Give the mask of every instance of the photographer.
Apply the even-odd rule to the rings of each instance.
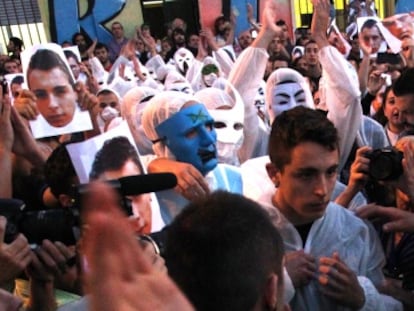
[[[374,225],[383,224],[378,229],[381,241],[386,254],[386,258],[387,262],[385,268],[386,279],[382,287],[382,292],[391,296],[399,300],[403,303],[406,310],[412,310],[414,307],[414,255],[412,251],[414,246],[414,215],[412,212],[414,207],[412,194],[414,174],[413,168],[414,162],[413,149],[414,151],[414,136],[406,136],[399,139],[396,144],[396,149],[392,155],[387,153],[379,154],[377,158],[372,154],[367,157],[365,156],[365,167],[361,170],[361,174],[371,175],[371,178],[378,178],[383,179],[377,173],[389,173],[389,177],[386,176],[381,182],[389,186],[395,195],[395,207],[383,207],[378,205],[372,204],[359,208],[356,214],[362,218],[366,218],[372,220]],[[387,163],[381,160],[381,166],[377,171],[375,166],[378,165],[378,157],[388,157]],[[402,158],[397,156],[401,152]],[[364,150],[360,151],[357,152],[362,154]]]

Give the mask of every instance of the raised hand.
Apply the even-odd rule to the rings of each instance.
[[[86,281],[86,288],[90,296],[90,307],[92,311],[121,310],[125,311],[134,310],[193,310],[191,305],[169,277],[151,264],[137,240],[136,236],[128,224],[127,218],[120,211],[116,194],[109,186],[102,183],[91,184],[90,190],[84,201],[84,222],[89,226],[84,235],[83,251],[88,268],[85,275]]]
[[[201,173],[192,165],[187,163],[181,162],[176,161],[163,158],[159,158],[154,160],[149,164],[148,169],[149,172],[152,173],[170,172],[176,175],[177,179],[177,185],[175,190],[187,199],[191,201],[209,194],[210,190],[208,185],[205,179]]]
[[[330,16],[329,15],[330,8],[330,4],[329,0],[312,0],[313,8],[314,6],[314,11],[312,21],[311,30],[312,36],[317,43],[320,48],[329,45],[326,33],[329,23]]]
[[[30,120],[35,120],[36,118],[39,114],[36,103],[36,97],[32,91],[28,90],[22,90],[22,91],[19,95],[19,96],[14,99],[14,105],[15,109],[20,113],[18,114],[22,115],[25,119]]]

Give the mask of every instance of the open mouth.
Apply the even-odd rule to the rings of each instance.
[[[200,149],[197,154],[200,156],[202,162],[205,163],[211,160],[216,158],[216,152],[214,151],[212,151]]]

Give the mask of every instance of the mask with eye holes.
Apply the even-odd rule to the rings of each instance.
[[[284,111],[291,109],[297,106],[304,106],[312,109],[316,108],[314,106],[312,94],[306,79],[298,72],[290,68],[280,68],[272,72],[266,81],[265,98],[265,102],[271,124],[276,116],[277,116]]]
[[[194,56],[191,51],[185,48],[179,48],[175,53],[173,58],[176,66],[180,73],[184,75],[184,77],[188,70],[192,65],[194,61]]]
[[[273,91],[273,99],[271,105],[271,109],[275,117],[283,112],[291,109],[297,106],[306,106],[306,97],[304,91],[302,87],[299,83],[288,81],[277,85],[276,86]]]
[[[240,163],[238,157],[238,151],[242,145],[244,138],[243,128],[244,126],[244,105],[240,95],[229,82],[227,84],[224,90],[213,87],[201,90],[195,94],[195,97],[206,105],[208,111],[214,120],[214,127],[217,134],[217,149],[219,162],[238,166]]]
[[[178,112],[158,125],[155,129],[157,133],[158,137],[155,143],[164,143],[172,153],[178,161],[191,164],[196,168],[204,175],[215,168],[217,164],[216,139],[216,133],[213,126],[213,120],[203,104],[196,103],[182,109]]]

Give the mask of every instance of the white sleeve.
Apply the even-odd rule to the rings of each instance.
[[[266,64],[269,56],[266,50],[262,48],[247,47],[238,57],[229,75],[228,80],[237,90],[240,94],[244,102],[245,111],[244,122],[244,139],[243,144],[239,151],[239,155],[240,163],[242,163],[251,157],[255,148],[257,139],[259,139],[259,124],[257,111],[254,105],[254,99],[264,75]]]
[[[197,79],[201,79],[201,71],[203,66],[203,62],[199,61],[198,59],[194,59],[193,63],[192,63],[187,72],[185,77],[190,83],[191,85]]]
[[[341,153],[340,170],[345,163],[351,150],[361,123],[362,115],[362,108],[360,102],[360,96],[359,83],[356,71],[337,49],[331,46],[326,46],[319,51],[319,58],[323,68],[323,73],[322,75],[324,83],[322,92],[324,92],[326,105],[328,109],[328,117],[334,124],[339,132],[340,142],[339,148]]]
[[[220,68],[224,75],[224,77],[228,77],[232,68],[233,68],[234,63],[230,56],[229,55],[224,49],[221,48],[216,51],[213,51],[212,56],[216,59],[220,66]]]

